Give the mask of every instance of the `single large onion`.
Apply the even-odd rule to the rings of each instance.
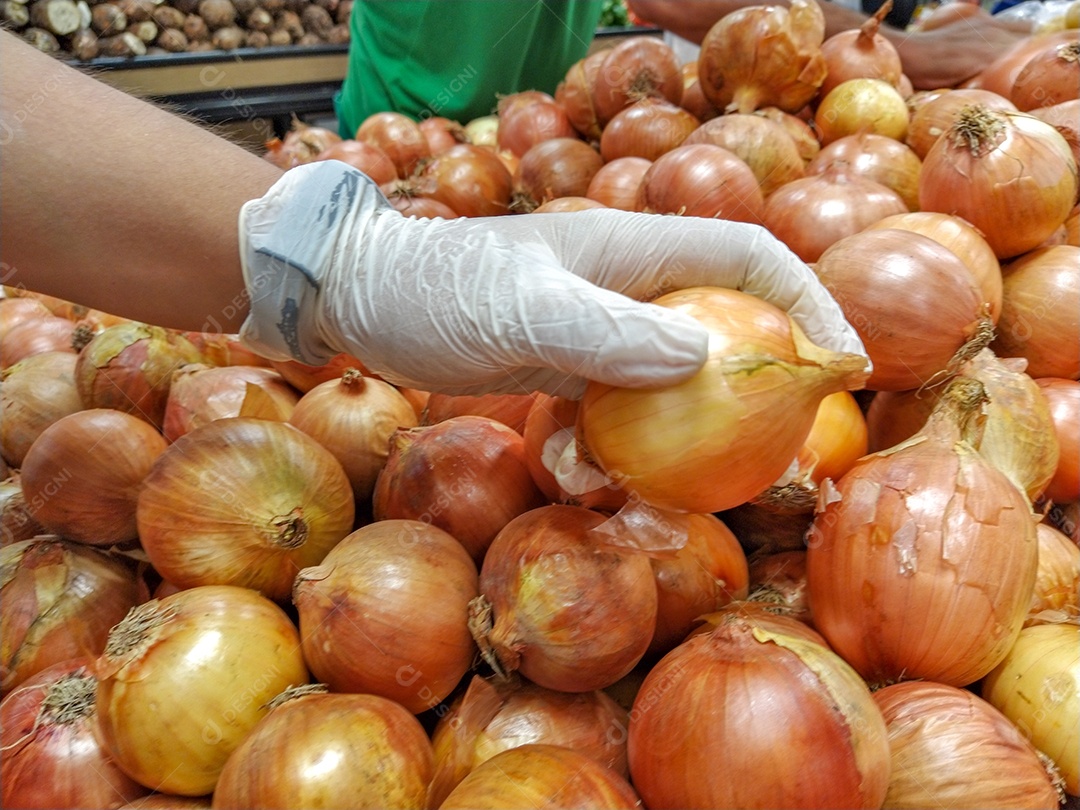
[[[1056,245],[1051,247],[1037,248],[1003,265],[1003,301],[996,334],[991,347],[1002,357],[1024,357],[1028,363],[1026,371],[1033,377],[1058,377],[1080,380],[1080,274],[1076,270],[1080,257],[1080,247],[1069,245]]]
[[[1051,124],[1027,114],[998,110],[977,104],[963,108],[949,128],[926,154],[923,163],[919,197],[921,211],[939,211],[960,216],[981,231],[999,259],[1014,257],[1040,245],[1064,223],[1076,202],[1078,189],[1077,167],[1067,141]]]
[[[863,230],[884,217],[908,212],[908,207],[897,192],[877,181],[858,174],[847,163],[834,162],[821,171],[792,181],[775,190],[765,202],[762,221],[765,226],[807,263],[815,263],[827,249],[842,239]]]
[[[647,807],[711,808],[726,807],[881,807],[891,770],[883,720],[866,684],[840,657],[810,636],[814,632],[793,618],[728,609],[713,626],[681,643],[649,671],[631,710],[628,749],[632,781]]]
[[[605,163],[594,175],[586,191],[586,196],[603,204],[608,207],[629,211],[637,211],[637,195],[641,181],[652,161],[638,157],[622,157]]]
[[[911,112],[908,130],[904,141],[916,154],[922,160],[939,138],[951,128],[963,108],[973,104],[982,104],[992,109],[1015,110],[1015,105],[1006,97],[992,91],[978,88],[957,88],[949,90],[941,91],[934,95],[922,97],[914,106]]]
[[[783,311],[747,293],[716,288],[695,288],[664,295],[655,302],[698,318],[710,333],[710,352],[704,368],[687,382],[661,388],[625,389],[594,383],[588,386],[581,405],[579,428],[587,453],[619,484],[657,507],[693,513],[716,512],[742,504],[777,480],[797,454],[810,431],[821,399],[833,392],[861,387],[866,376],[865,361],[856,355],[842,355],[814,346]],[[766,437],[760,432],[763,424],[771,426]]]
[[[809,161],[820,151],[821,145],[818,137],[808,120],[801,116],[784,111],[776,107],[768,106],[755,111],[756,115],[761,115],[780,124],[795,142],[800,155],[804,161]]]
[[[1053,476],[1043,493],[1044,497],[1058,504],[1080,501],[1080,381],[1051,377],[1042,377],[1034,379],[1048,403],[1054,431],[1058,438],[1059,450],[1058,464]]]
[[[683,143],[700,125],[700,121],[691,113],[681,106],[662,98],[647,97],[633,103],[616,113],[604,128],[600,140],[600,153],[605,163],[623,157],[640,157],[651,161]]]
[[[416,178],[418,191],[421,195],[431,197],[443,203],[461,216],[492,216],[509,213],[513,182],[512,173],[494,151],[471,143],[462,143],[449,148],[425,163],[419,171]]]
[[[353,532],[327,555],[320,565],[302,570],[296,577],[292,598],[298,612],[303,654],[314,676],[334,691],[375,694],[394,700],[416,714],[434,707],[449,695],[472,664],[475,652],[468,626],[468,605],[477,595],[477,568],[463,547],[447,532],[419,521],[386,519],[372,523]]]
[[[870,132],[903,141],[907,133],[910,117],[905,99],[894,85],[881,79],[871,78],[853,78],[840,83],[819,101],[814,114],[814,124],[823,145],[827,145],[840,138],[864,132]]]
[[[574,127],[564,107],[550,96],[534,99],[525,103],[514,104],[515,94],[501,98],[498,105],[499,124],[496,138],[498,147],[522,158],[532,147],[542,142],[557,138],[568,138],[579,139],[578,132]]]
[[[1066,793],[1080,797],[1080,628],[1074,623],[1054,623],[1025,628],[1000,664],[983,679],[978,693],[1010,719],[1035,746],[1055,763],[1064,780]]]
[[[1045,520],[1036,526],[1039,550],[1038,555],[1038,569],[1028,617],[1025,622],[1025,627],[1034,625],[1077,620],[1080,616],[1080,548],[1068,537]]]
[[[412,810],[425,806],[427,789],[433,770],[432,745],[422,725],[403,706],[385,698],[367,694],[329,694],[324,687],[312,686],[287,690],[273,700],[270,710],[232,752],[213,791],[213,807],[219,810],[247,810],[254,807],[328,808],[337,807],[377,807],[386,810]]]
[[[880,79],[898,88],[903,70],[900,57],[895,45],[879,31],[885,17],[892,8],[892,2],[881,4],[876,13],[869,17],[858,27],[840,31],[826,38],[821,45],[821,52],[827,67],[827,74],[819,89],[819,96],[823,98],[834,88],[843,82],[855,78],[867,78]]]
[[[1027,111],[1050,106],[1070,100],[1076,100],[1080,94],[1080,41],[1075,40],[1068,43],[1049,46],[1033,55],[1019,71],[1013,84],[1010,98],[1020,110]]]
[[[1023,492],[978,452],[985,388],[977,380],[962,377],[951,384],[923,429],[909,441],[881,453],[868,455],[823,494],[808,543],[807,574],[815,625],[837,652],[870,682],[883,683],[905,678],[922,678],[959,686],[973,683],[1001,662],[1022,627],[1030,602],[1037,566],[1036,519]]]
[[[471,606],[473,634],[485,659],[499,675],[517,672],[534,683],[558,691],[585,692],[610,686],[630,671],[643,657],[654,631],[657,612],[657,591],[649,559],[643,552],[616,545],[608,534],[592,531],[606,521],[604,515],[582,507],[550,504],[527,512],[508,523],[491,544],[480,572],[480,595]]]
[[[92,669],[93,657],[81,657],[59,662],[39,672],[0,702],[0,740],[3,756],[0,760],[0,795],[5,808],[39,808],[43,810],[114,807],[149,793],[149,789],[127,776],[103,749],[95,734],[97,679]]]
[[[146,478],[138,498],[136,517],[140,541],[157,573],[181,588],[199,585],[235,585],[254,589],[275,600],[287,599],[298,570],[319,563],[329,550],[352,530],[355,513],[351,485],[338,459],[314,439],[288,423],[244,417],[218,419],[187,433],[167,448]]]
[[[96,656],[103,651],[109,631],[129,610],[149,596],[135,573],[134,566],[119,558],[79,543],[46,536],[7,545],[0,552],[0,622],[3,638],[0,643],[0,690],[4,695],[42,670],[67,659]]]
[[[928,807],[986,807],[1055,810],[1059,805],[1059,792],[1041,754],[1010,720],[983,698],[966,689],[930,681],[911,681],[885,686],[872,694],[885,719],[893,770],[884,806],[901,810],[921,810]]]
[[[435,155],[458,143],[467,142],[468,138],[465,133],[464,126],[459,122],[443,116],[432,116],[422,119],[419,123],[419,127],[427,140],[431,154]]]
[[[294,117],[290,130],[281,138],[274,138],[266,143],[265,159],[282,169],[289,169],[315,160],[325,149],[341,140],[341,136],[328,128],[309,125]]]
[[[529,213],[539,206],[554,199],[572,196],[584,196],[593,177],[605,161],[598,152],[586,142],[575,137],[561,137],[548,139],[538,143],[523,153],[513,180],[512,210],[519,212]]]
[[[814,98],[827,73],[827,64],[821,52],[825,29],[824,15],[816,0],[794,0],[788,5],[753,5],[740,8],[722,17],[711,27],[702,40],[698,63],[698,74],[704,96],[720,111],[748,113],[770,105],[792,114],[802,109]]]
[[[469,772],[498,753],[525,744],[557,745],[587,754],[622,776],[627,777],[626,745],[627,711],[603,691],[569,693],[552,690],[521,680],[502,682],[474,676],[466,689],[438,719],[431,736],[435,757],[435,774],[429,796],[429,806],[437,808],[445,797]]]
[[[985,346],[993,336],[989,308],[969,267],[953,252],[928,236],[898,229],[868,229],[839,239],[821,255],[813,268],[859,334],[875,367],[866,386],[873,390],[905,390],[919,388],[955,368],[956,364]]]
[[[44,430],[28,449],[21,470],[22,486],[33,517],[46,528],[65,537],[94,545],[106,546],[136,539],[138,535],[136,516],[137,500],[145,479],[157,459],[168,447],[166,440],[147,422],[123,411],[106,408],[89,408],[62,417]]]
[[[643,176],[638,191],[637,209],[644,212],[713,218],[760,224],[764,208],[764,200],[758,180],[746,162],[727,149],[712,144],[700,143],[678,146],[653,161]]]
[[[1074,28],[1056,31],[1035,33],[1019,39],[999,56],[988,64],[973,78],[971,85],[980,88],[990,90],[1006,98],[1011,95],[1012,88],[1019,73],[1031,58],[1048,46],[1076,41],[1077,34]]]
[[[630,37],[607,50],[593,80],[593,105],[600,128],[605,128],[618,112],[643,98],[656,97],[677,105],[681,100],[683,88],[681,66],[671,46],[662,39],[650,37]]]
[[[22,360],[44,352],[64,351],[73,354],[77,353],[74,343],[76,324],[73,320],[53,315],[48,315],[41,317],[29,318],[21,321],[7,330],[0,346],[0,369],[7,369]]]
[[[341,464],[350,482],[357,507],[366,504],[372,496],[376,480],[388,457],[390,438],[397,429],[415,427],[418,421],[414,408],[396,388],[386,382],[365,376],[356,368],[344,373],[340,380],[322,383],[303,395],[290,416],[288,422],[315,439],[334,455]]]
[[[59,419],[84,408],[75,383],[76,354],[68,352],[45,352],[36,354],[0,371],[0,457],[13,467],[20,467],[30,446],[43,430]]]
[[[766,198],[774,191],[785,184],[804,176],[805,165],[794,139],[780,123],[762,115],[737,113],[730,113],[713,118],[700,126],[685,139],[684,144],[710,143],[727,149],[742,159],[752,170],[760,185],[762,193]]]
[[[413,174],[424,159],[431,157],[430,147],[418,123],[404,114],[391,111],[372,113],[360,123],[355,134],[355,140],[366,143],[378,148],[387,155],[394,166],[398,177],[406,178]]]
[[[266,713],[271,699],[288,687],[307,683],[309,677],[295,626],[281,607],[250,589],[231,586],[194,587],[137,606],[111,630],[105,649],[95,662],[100,740],[110,755],[127,774],[148,788],[184,796],[202,796],[211,793],[229,756]]]
[[[806,164],[805,173],[810,175],[822,173],[834,163],[846,164],[853,174],[882,184],[896,192],[910,211],[918,211],[918,186],[921,169],[921,161],[911,148],[896,139],[870,132],[864,132],[839,138],[821,149],[817,155]]]

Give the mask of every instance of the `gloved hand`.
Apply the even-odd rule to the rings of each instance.
[[[240,335],[263,356],[319,365],[342,351],[359,357],[371,370],[394,384],[453,394],[542,391],[569,397],[580,397],[588,378],[625,387],[671,385],[694,374],[707,359],[707,332],[697,321],[682,313],[642,302],[672,290],[703,285],[742,289],[787,310],[813,341],[833,350],[866,354],[859,337],[808,267],[763,228],[728,221],[605,210],[445,220],[407,218],[394,209],[371,180],[342,162],[320,161],[289,170],[263,197],[246,203],[240,214],[241,251],[251,310]]]

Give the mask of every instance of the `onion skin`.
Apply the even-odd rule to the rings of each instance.
[[[1058,465],[1052,478],[1043,493],[1046,498],[1057,504],[1065,504],[1080,501],[1080,381],[1049,377],[1035,379],[1048,403],[1059,445]]]
[[[360,359],[347,353],[339,353],[323,365],[316,366],[304,364],[294,360],[280,361],[271,361],[271,366],[283,376],[287,382],[302,393],[306,393],[320,383],[340,379],[345,372],[352,368],[358,369],[366,376],[373,376]]]
[[[562,137],[544,140],[529,149],[521,156],[513,181],[514,188],[513,211],[529,213],[546,202],[564,197],[584,195],[592,178],[605,161],[600,154],[589,144],[575,137]]]
[[[919,810],[932,806],[978,808],[1037,808],[1053,810],[1059,806],[1059,793],[1037,750],[1018,728],[987,701],[968,690],[929,681],[909,681],[883,687],[872,694],[885,719],[893,767],[884,806],[901,810]]]
[[[48,533],[32,516],[23,493],[20,476],[17,471],[9,471],[7,478],[0,482],[0,547],[5,547],[24,540],[29,540],[40,534]]]
[[[821,51],[827,67],[827,74],[817,94],[822,98],[842,82],[852,78],[871,78],[883,80],[894,86],[899,86],[903,68],[896,47],[879,31],[887,11],[883,5],[874,15],[868,18],[861,26],[836,33],[826,38],[821,45]]]
[[[40,318],[29,318],[18,323],[7,330],[0,346],[0,370],[8,369],[20,361],[44,352],[62,351],[77,354],[73,344],[76,326],[74,322],[66,318],[53,315],[48,315]]]
[[[1080,615],[1080,549],[1068,536],[1043,520],[1036,526],[1039,549],[1037,577],[1028,618],[1025,622],[1025,627],[1068,620],[1076,620]]]
[[[933,145],[952,125],[963,108],[972,104],[980,104],[993,109],[1015,111],[1016,107],[1008,98],[990,90],[968,87],[962,87],[923,96],[912,107],[908,130],[904,140],[922,161]]]
[[[186,434],[169,447],[145,479],[137,503],[138,536],[157,573],[182,588],[204,585],[231,585],[255,589],[274,600],[287,599],[298,571],[321,561],[328,551],[352,530],[355,514],[352,488],[340,462],[314,439],[287,423],[243,417],[218,419]]]
[[[286,688],[307,683],[309,678],[295,626],[279,606],[252,590],[233,586],[202,586],[183,590],[164,598],[143,603],[112,629],[105,651],[97,658],[99,729],[103,745],[123,770],[142,784],[159,791],[184,796],[202,796],[211,793],[229,755],[267,712],[267,702]]]
[[[370,143],[353,139],[344,139],[329,146],[317,155],[313,160],[336,160],[341,161],[361,171],[375,183],[380,184],[392,181],[398,177],[398,169],[385,151]]]
[[[305,659],[315,677],[335,691],[377,694],[396,701],[416,714],[438,705],[451,692],[471,666],[475,653],[467,623],[469,602],[477,596],[477,570],[464,548],[447,532],[420,521],[386,519],[369,524],[350,534],[319,564],[298,573],[293,591]]]
[[[0,455],[7,463],[16,468],[21,466],[31,445],[44,429],[60,418],[84,408],[74,378],[76,354],[67,352],[44,352],[28,357],[0,372]]]
[[[593,96],[596,75],[608,54],[602,50],[597,50],[583,58],[569,68],[563,81],[559,83],[554,97],[564,108],[571,123],[580,135],[592,142],[597,142],[601,134],[601,128],[594,105]]]
[[[754,613],[727,612],[710,630],[692,635],[655,665],[646,676],[631,710],[628,749],[632,781],[647,807],[715,808],[842,807],[881,808],[891,767],[884,722],[865,683],[841,658],[811,637],[813,631],[794,619],[777,616],[759,620]],[[807,770],[804,757],[791,755],[794,749],[813,757],[814,767]],[[754,779],[734,778],[733,774],[756,774]]]
[[[314,692],[285,699],[271,708],[230,756],[215,787],[212,806],[217,810],[246,810],[250,808],[315,808],[377,807],[389,810],[409,810],[425,806],[427,787],[433,773],[433,755],[430,741],[419,721],[398,703],[373,695]]]
[[[532,406],[539,394],[490,394],[473,396],[467,395],[452,395],[436,392],[427,397],[420,415],[420,424],[426,426],[435,424],[453,417],[467,415],[488,417],[505,425],[517,432],[521,433]]]
[[[749,601],[760,603],[780,615],[792,617],[813,628],[812,610],[808,598],[806,576],[806,552],[803,548],[779,552],[754,554],[749,561]]]

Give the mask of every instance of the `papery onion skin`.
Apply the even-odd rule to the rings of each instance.
[[[231,416],[213,421],[187,433],[165,451],[143,482],[136,513],[139,539],[157,573],[183,588],[204,585],[231,585],[255,589],[274,600],[288,599],[295,576],[302,568],[319,563],[328,551],[352,530],[356,512],[350,483],[338,459],[314,439],[286,422]]]
[[[8,295],[6,290],[0,301],[0,342],[2,342],[7,333],[17,325],[27,320],[43,318],[53,314],[49,307],[42,301],[32,297],[19,297]]]
[[[1080,548],[1069,537],[1046,521],[1041,521],[1036,528],[1039,548],[1038,559],[1038,570],[1028,618],[1025,622],[1025,627],[1041,624],[1080,619]]]
[[[5,546],[0,552],[0,595],[0,628],[3,632],[0,642],[0,691],[5,695],[44,669],[69,659],[97,656],[104,648],[111,627],[125,616],[130,609],[147,598],[146,588],[137,577],[133,566],[96,548],[50,536],[44,536]]]
[[[710,144],[682,144],[667,152],[652,162],[643,176],[638,189],[637,210],[653,213],[714,218],[758,224],[762,222],[764,199],[759,182],[746,162],[729,150]]]
[[[603,204],[584,196],[568,196],[551,200],[542,204],[531,212],[535,214],[554,213],[568,213],[590,209],[607,208]]]
[[[1080,628],[1074,623],[1054,623],[1025,628],[1001,663],[984,678],[979,687],[979,694],[1010,719],[1039,750],[1053,760],[1065,782],[1065,791],[1073,797],[1080,795]]]
[[[370,372],[359,358],[347,353],[339,353],[322,365],[307,365],[295,360],[271,361],[271,365],[294,387],[304,394],[322,382],[340,379],[343,374],[351,368],[356,368],[367,376],[371,376]]]
[[[748,599],[752,602],[758,602],[780,615],[788,616],[813,627],[812,609],[808,598],[806,578],[806,552],[803,548],[785,551],[754,554],[749,560],[749,592]]]
[[[46,810],[68,807],[113,807],[147,794],[149,789],[133,780],[117,767],[94,737],[97,681],[92,669],[93,657],[81,657],[59,662],[39,672],[0,702],[0,743],[4,754],[0,761],[3,806],[7,808],[39,808]]]
[[[1034,379],[1048,402],[1059,446],[1058,466],[1053,477],[1042,494],[1056,504],[1065,504],[1080,501],[1080,381],[1049,377]]]
[[[496,138],[498,147],[520,157],[527,153],[532,147],[542,142],[557,138],[580,138],[563,106],[550,97],[515,106],[506,104],[511,97],[502,98],[499,104],[499,124]]]
[[[627,780],[585,754],[559,746],[531,743],[501,752],[479,766],[463,779],[439,806],[441,810],[501,810],[510,806],[533,807],[588,807],[597,810],[634,810],[641,807],[640,800]]]
[[[75,385],[74,373],[77,355],[67,352],[44,352],[29,357],[0,371],[0,456],[15,468],[20,467],[31,444],[43,430],[58,419],[83,408],[82,400]]]
[[[93,545],[106,546],[133,540],[138,537],[137,500],[146,477],[169,444],[153,426],[136,416],[111,408],[88,408],[62,417],[43,431],[28,450],[21,469],[22,487],[33,517],[49,530],[68,538]]]
[[[103,744],[122,769],[139,782],[158,791],[185,796],[202,796],[211,793],[229,755],[266,713],[268,701],[287,687],[307,683],[309,678],[295,625],[278,605],[252,590],[233,586],[201,586],[182,590],[162,599],[144,602],[113,628],[104,652],[97,658],[99,728]]]
[[[32,516],[24,498],[19,472],[12,470],[4,480],[0,482],[0,548],[25,540],[29,540],[40,534],[48,533]]]
[[[872,694],[885,719],[893,767],[884,806],[901,810],[916,810],[937,806],[952,807],[1039,808],[1053,810],[1059,806],[1059,793],[1037,750],[1015,725],[984,699],[968,690],[929,681],[910,681],[884,686]]]
[[[1008,98],[990,90],[964,87],[940,91],[936,94],[922,97],[912,108],[905,142],[921,160],[925,158],[930,149],[939,138],[948,131],[962,109],[972,104],[980,104],[993,109],[1016,111],[1016,107]]]
[[[477,596],[477,570],[471,558],[457,540],[443,530],[420,521],[385,519],[364,526],[349,535],[319,564],[298,573],[293,591],[305,658],[314,676],[334,691],[376,694],[396,701],[415,714],[433,708],[449,694],[471,666],[475,653],[467,623],[469,602]]]
[[[374,144],[353,139],[344,139],[327,147],[314,158],[315,161],[328,160],[339,160],[359,170],[376,183],[380,184],[392,181],[398,177],[398,168],[384,150]]]
[[[379,807],[388,810],[412,810],[425,806],[427,787],[433,771],[432,746],[421,723],[400,704],[382,697],[365,694],[330,694],[322,690],[289,698],[287,692],[281,696],[284,700],[270,709],[228,759],[215,788],[212,807],[216,810],[247,810],[254,807],[309,808]]]
[[[839,657],[809,635],[814,632],[797,620],[774,615],[764,620],[731,609],[710,629],[693,635],[657,663],[646,676],[631,711],[628,745],[631,778],[647,807],[713,808],[722,807],[882,807],[890,770],[884,722],[864,681]],[[806,768],[806,757],[813,758],[814,768]],[[753,773],[754,779],[735,777]]]
[[[540,141],[522,155],[514,176],[514,197],[512,205],[514,211],[528,213],[543,203],[563,197],[584,195],[592,178],[604,162],[597,150],[582,140],[570,136]]]
[[[523,431],[525,422],[534,402],[539,395],[535,393],[525,394],[452,395],[436,392],[428,395],[420,415],[420,425],[432,425],[456,416],[470,415],[487,417],[503,424],[520,433]]]
[[[76,325],[69,319],[53,315],[48,315],[43,317],[24,320],[9,329],[0,345],[0,370],[9,368],[20,361],[44,352],[54,352],[59,351],[77,354],[74,344]]]
[[[660,297],[654,302],[697,317],[710,332],[710,356],[702,370],[688,381],[668,387],[637,390],[590,383],[582,400],[578,427],[580,439],[591,457],[617,483],[656,507],[692,513],[718,512],[738,506],[771,485],[789,465],[809,433],[821,399],[831,393],[861,387],[865,378],[865,360],[854,355],[841,355],[814,347],[783,311],[745,293],[715,288],[692,288]],[[774,425],[767,447],[761,440],[760,424]]]
[[[1076,30],[1066,29],[1057,31],[1038,33],[1020,39],[998,57],[987,65],[971,81],[971,85],[984,89],[990,90],[1006,98],[1010,96],[1016,77],[1030,59],[1044,47],[1076,41]]]
[[[575,129],[585,138],[593,142],[598,141],[601,134],[601,126],[598,119],[593,100],[593,91],[596,75],[607,54],[605,50],[597,50],[583,58],[569,68],[563,81],[557,86],[554,97],[562,105]]]
[[[892,7],[885,8],[883,3],[879,10],[859,26],[835,33],[823,41],[821,51],[827,66],[827,74],[819,90],[819,97],[823,97],[842,82],[852,78],[871,78],[880,79],[894,86],[899,86],[903,68],[899,54],[892,42],[879,31],[885,15]]]

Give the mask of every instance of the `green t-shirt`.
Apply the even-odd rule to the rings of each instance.
[[[350,17],[351,37],[347,75],[335,101],[341,136],[352,138],[361,122],[371,114],[384,111],[398,111],[418,120],[439,115],[463,123],[494,111],[499,95],[532,89],[553,93],[571,65],[586,55],[603,8],[603,0],[356,0]]]

